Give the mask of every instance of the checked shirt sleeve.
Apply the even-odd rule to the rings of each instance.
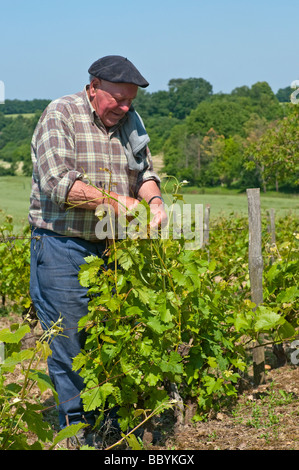
[[[66,203],[67,195],[75,181],[82,178],[82,174],[76,170],[76,162],[75,141],[72,122],[64,106],[63,110],[49,108],[46,113],[43,120],[40,122],[38,131],[36,135],[36,163],[39,175],[40,185],[43,192],[53,203],[62,206]]]
[[[153,166],[152,157],[149,149],[147,146],[147,157],[148,165],[147,169],[140,173],[138,177],[137,187],[138,191],[140,187],[145,181],[151,180],[155,180],[158,186],[160,186],[161,181],[159,177],[155,171],[153,170]]]

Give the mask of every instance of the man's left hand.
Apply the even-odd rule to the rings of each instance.
[[[154,217],[153,218],[150,224],[151,228],[159,228],[164,227],[167,222],[168,218],[166,211],[165,211],[163,203],[157,203],[153,201],[150,205],[150,210]]]

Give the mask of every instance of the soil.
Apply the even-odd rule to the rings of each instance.
[[[288,364],[277,369],[272,369],[267,372],[265,384],[244,391],[230,410],[223,410],[208,418],[205,422],[189,423],[182,426],[174,435],[167,438],[164,448],[182,450],[299,450],[299,367]],[[162,447],[154,447],[159,449]]]
[[[191,418],[192,412],[192,407],[186,408],[184,422],[178,426],[175,421],[173,412],[167,411],[159,418],[154,423],[155,432],[145,432],[142,446],[146,450],[247,450],[299,450],[299,365],[291,364],[290,359],[284,366],[276,367],[274,357],[270,354],[267,362],[265,383],[255,388],[252,384],[252,378],[249,373],[243,385],[243,390],[235,401],[230,407],[211,414],[205,421],[193,422]],[[44,414],[45,419],[51,423],[54,429],[58,431],[58,418],[53,399],[50,394],[46,393],[40,398],[46,410]],[[20,320],[13,317],[0,317],[0,329],[8,327],[11,322]]]

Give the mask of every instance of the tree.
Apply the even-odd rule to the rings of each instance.
[[[0,149],[4,148],[6,144],[13,142],[13,143],[17,143],[22,141],[26,138],[31,138],[33,131],[33,121],[29,118],[24,118],[21,114],[15,118],[9,120],[9,124],[8,124],[2,129],[1,136]]]
[[[271,88],[267,82],[258,82],[251,86],[250,97],[252,101],[253,111],[259,115],[264,117],[268,120],[273,120],[279,118],[283,116],[283,108],[279,104],[278,100]]]
[[[32,174],[32,170],[31,149],[31,144],[29,139],[23,142],[18,148],[14,157],[15,162],[16,161],[22,161],[23,163],[22,171],[25,176],[31,176]]]
[[[281,88],[277,91],[276,96],[279,102],[286,102],[290,103],[290,97],[293,91],[294,91],[289,85],[288,87],[282,88]]]
[[[1,110],[5,114],[16,114],[41,113],[46,107],[50,102],[50,100],[44,99],[22,100],[14,99],[12,100],[6,99]]]
[[[172,128],[180,122],[179,120],[173,117],[169,116],[151,116],[146,121],[146,128],[148,133],[150,137],[150,144],[149,144],[152,155],[156,155],[162,152],[163,146],[166,140],[169,138]]]
[[[246,166],[247,170],[256,167],[260,170],[262,176],[264,191],[268,185],[275,185],[276,191],[278,191],[281,184],[290,188],[298,187],[299,181],[299,106],[293,105],[292,110],[288,116],[278,121],[272,126],[267,129],[261,138],[251,144],[246,150],[247,161]]]
[[[180,123],[173,127],[170,133],[169,137],[166,141],[163,148],[164,156],[164,170],[167,174],[180,176],[181,170],[186,167],[185,162],[185,158],[184,154],[186,135],[186,125]]]
[[[8,120],[2,112],[0,112],[0,131],[6,126],[9,121]]]
[[[169,93],[166,91],[161,91],[155,92],[151,94],[143,90],[139,90],[137,96],[134,101],[134,107],[141,116],[145,123],[145,125],[149,117],[156,116],[170,116],[170,108]]]
[[[221,184],[225,184],[228,188],[234,183],[239,181],[242,170],[243,160],[243,155],[242,140],[237,137],[230,137],[226,139],[222,139],[222,145],[219,149],[216,160],[216,172]]]
[[[241,97],[250,97],[250,89],[249,87],[244,85],[245,86],[237,87],[231,91],[231,95]]]
[[[162,90],[150,94],[144,90],[139,90],[138,94],[134,102],[134,107],[141,115],[145,122],[146,122],[149,117],[156,116],[162,116],[173,117],[182,120],[189,114],[192,109],[196,108],[198,104],[212,95],[212,85],[202,78],[180,79],[171,79],[168,84],[169,89],[168,91]]]
[[[221,134],[225,137],[230,137],[237,134],[244,135],[243,126],[250,116],[250,111],[238,100],[233,100],[226,97],[219,97],[215,96],[211,99],[200,103],[195,110],[191,111],[190,115],[186,119],[187,126],[190,133],[204,135],[212,128],[214,129],[217,134]]]
[[[171,79],[168,84],[169,88],[170,104],[170,110],[173,116],[179,119],[183,119],[190,113],[192,109],[196,108],[198,104],[210,97],[212,94],[212,85],[202,78],[190,78],[188,79]]]
[[[164,156],[164,166],[163,170],[166,174],[175,176],[180,180],[188,180],[190,184],[195,185],[199,183],[198,179],[200,171],[200,141],[197,135],[188,135],[185,123],[180,123],[172,128],[169,138],[167,139],[163,148]]]

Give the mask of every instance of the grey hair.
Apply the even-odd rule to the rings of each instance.
[[[91,83],[94,79],[98,78],[90,74],[89,77],[89,82]]]

